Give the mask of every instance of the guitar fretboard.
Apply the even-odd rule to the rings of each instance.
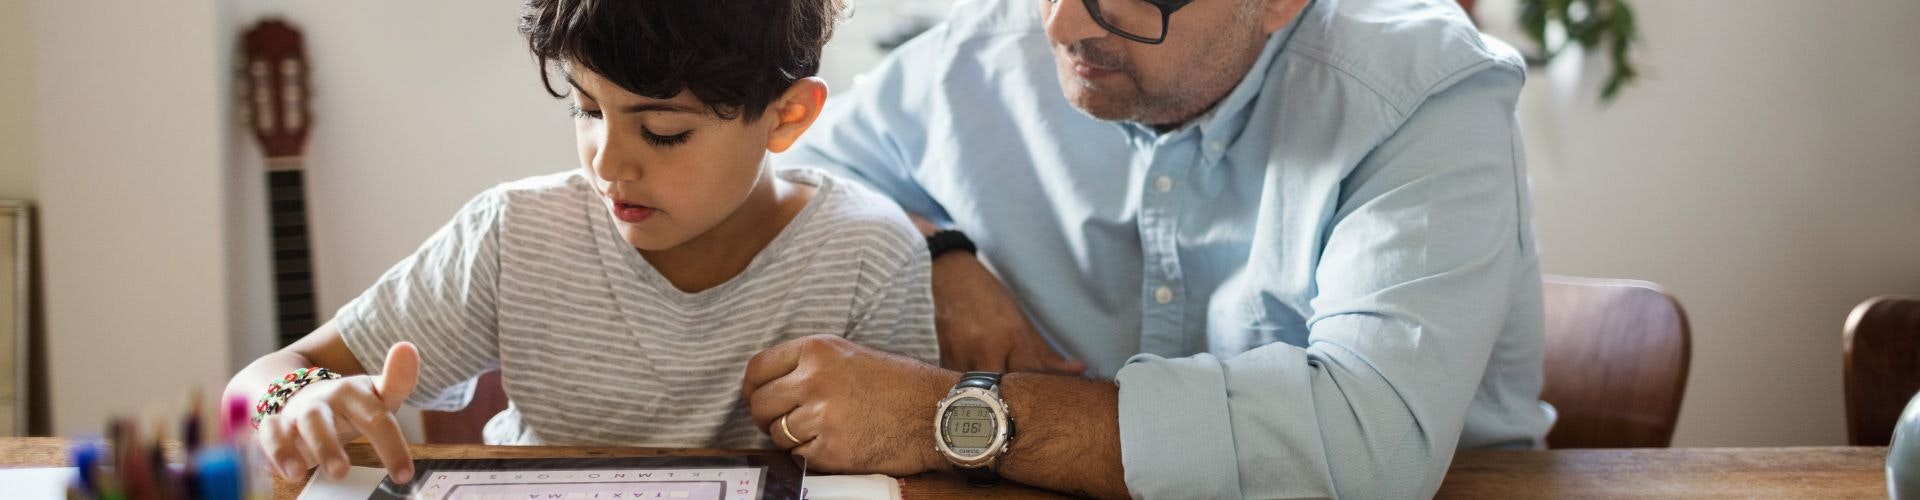
[[[272,244],[276,311],[279,345],[283,347],[310,333],[317,325],[315,290],[306,213],[303,171],[296,168],[270,170],[267,174],[269,212]]]

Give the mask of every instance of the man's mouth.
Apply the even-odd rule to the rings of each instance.
[[[1083,42],[1068,47],[1066,51],[1068,55],[1067,59],[1071,68],[1076,75],[1086,79],[1095,79],[1119,73],[1123,69],[1123,65],[1108,53],[1100,52]]]
[[[1072,62],[1072,68],[1075,74],[1082,78],[1089,79],[1096,79],[1117,73],[1115,69],[1101,67],[1075,59]]]

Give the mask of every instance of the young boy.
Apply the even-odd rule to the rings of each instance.
[[[766,155],[787,149],[817,117],[827,89],[813,74],[840,7],[838,0],[718,1],[714,2],[528,0],[520,24],[552,95],[572,101],[582,169],[504,184],[479,195],[411,256],[400,262],[326,324],[286,349],[264,356],[235,376],[227,393],[258,400],[259,441],[279,474],[290,477],[316,465],[335,478],[348,471],[341,443],[354,433],[366,435],[397,482],[411,479],[411,461],[392,413],[403,402],[428,409],[451,410],[465,406],[474,376],[498,367],[512,405],[486,425],[487,442],[738,448],[772,445],[739,397],[744,367],[753,354],[776,344],[813,334],[835,335],[932,363],[937,361],[926,245],[900,209],[881,195],[805,170],[773,172]],[[556,91],[547,71],[562,72],[570,89]]]

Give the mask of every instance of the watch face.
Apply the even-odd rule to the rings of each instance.
[[[945,411],[941,417],[941,437],[948,448],[961,457],[976,457],[985,454],[997,431],[994,414],[985,401],[971,397],[966,397],[954,401]]]

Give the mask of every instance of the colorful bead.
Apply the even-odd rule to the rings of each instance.
[[[256,406],[251,425],[257,429],[264,417],[276,414],[283,410],[287,399],[296,392],[317,381],[338,379],[342,376],[323,367],[299,368],[269,384]]]

